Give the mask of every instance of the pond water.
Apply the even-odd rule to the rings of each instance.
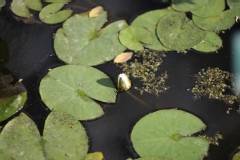
[[[167,52],[158,74],[168,71],[169,78],[166,83],[171,88],[157,96],[145,93],[142,95],[132,87],[129,92],[143,101],[149,106],[145,106],[128,94],[123,92],[118,94],[116,104],[109,104],[101,103],[105,111],[105,116],[96,120],[82,122],[85,127],[90,138],[90,152],[99,151],[103,152],[106,160],[122,160],[131,157],[137,157],[129,138],[133,126],[140,118],[149,113],[160,109],[171,108],[176,108],[184,110],[194,114],[207,124],[207,129],[200,134],[211,136],[220,133],[224,139],[219,141],[219,146],[210,146],[209,154],[206,160],[224,160],[229,159],[234,151],[240,144],[240,114],[237,112],[238,104],[230,106],[220,101],[203,98],[199,100],[194,100],[191,92],[187,91],[187,88],[191,88],[194,84],[193,75],[197,73],[200,69],[210,67],[218,67],[223,70],[230,71],[231,67],[231,61],[230,40],[233,33],[240,28],[238,23],[230,29],[220,34],[223,40],[223,47],[217,51],[219,53],[205,54],[194,51],[188,51],[187,54],[172,52]],[[15,19],[9,9],[9,4],[5,9],[0,12],[0,35],[9,44],[10,59],[6,66],[16,78],[23,79],[23,83],[28,92],[28,98],[23,111],[29,115],[37,124],[41,132],[43,130],[44,120],[50,111],[46,107],[41,100],[38,91],[39,84],[42,77],[46,74],[48,70],[57,66],[64,65],[57,57],[53,48],[53,34],[62,24],[52,25],[41,24],[36,21],[31,24],[26,24]],[[166,7],[168,5],[152,2],[149,0],[90,0],[83,1],[79,0],[69,4],[76,14],[90,9],[98,5],[102,5],[109,13],[109,22],[121,19],[126,19],[129,23],[138,15],[147,11]],[[96,67],[111,77],[115,83],[117,80],[117,75],[122,73],[121,69],[111,62]],[[131,78],[134,87],[139,82]],[[228,115],[228,108],[233,108]]]

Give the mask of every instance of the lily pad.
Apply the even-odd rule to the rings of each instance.
[[[193,15],[193,17],[192,17],[195,24],[199,27],[205,30],[212,31],[217,31],[229,29],[235,22],[235,14],[233,10],[227,10],[223,12],[216,16],[206,18],[200,17]]]
[[[36,11],[40,11],[42,9],[42,5],[41,0],[13,0],[11,4],[11,5],[10,9],[11,7],[12,12],[18,16],[26,18],[30,18],[30,13],[29,9],[36,10]]]
[[[122,46],[118,39],[118,32],[128,26],[125,20],[120,20],[112,23],[108,25],[102,29],[101,28],[107,20],[107,13],[103,10],[97,17],[89,18],[89,12],[78,14],[76,14],[64,22],[63,27],[58,30],[55,36],[54,41],[54,48],[59,58],[69,64],[82,64],[91,66],[101,64],[107,61],[111,60],[119,54],[123,52],[126,48]]]
[[[72,116],[66,113],[59,111],[52,111],[47,118],[45,124],[43,136],[42,138],[36,125],[26,114],[22,113],[17,117],[8,122],[1,132],[0,139],[0,159],[27,159],[31,160],[34,159],[38,160],[51,159],[68,159],[75,160],[84,159],[87,153],[88,149],[88,138],[85,131],[84,127]]]
[[[0,159],[6,159],[4,160],[11,159],[17,159],[15,160],[26,159],[32,160],[34,159],[39,160],[43,160],[44,159],[44,155],[43,155],[41,142],[42,140],[39,132],[36,125],[28,116],[23,113],[22,112],[19,116],[13,119],[6,124],[1,133],[0,138]]]
[[[131,26],[142,27],[147,29],[152,33],[153,39],[154,39],[152,44],[144,44],[145,47],[148,48],[156,50],[161,50],[168,51],[169,49],[163,46],[161,42],[160,43],[158,36],[157,38],[156,29],[157,23],[158,23],[160,19],[167,15],[175,12],[175,11],[167,9],[160,9],[162,10],[158,10],[150,11],[140,15],[136,18],[135,18],[131,24]]]
[[[198,10],[190,11],[195,15],[201,17],[210,17],[218,15],[225,9],[225,0],[208,0],[207,4],[199,9]]]
[[[232,9],[234,12],[236,16],[240,17],[240,0],[227,0],[227,4],[229,5],[230,9]]]
[[[207,4],[208,0],[172,0],[172,2],[171,0],[172,4],[171,6],[174,10],[186,12],[198,9],[203,6]]]
[[[22,108],[25,103],[26,99],[27,99],[27,95],[26,92],[24,92],[20,93],[20,94],[7,97],[1,97],[0,100],[0,122],[10,117],[14,114],[21,108]]]
[[[174,13],[166,16],[160,20],[157,26],[157,34],[162,44],[166,47],[171,49],[172,50],[181,51],[192,48],[192,47],[196,45],[202,41],[206,35],[205,31],[197,27],[192,21],[188,19],[184,13]]]
[[[6,2],[5,0],[0,0],[0,11],[2,7],[5,6]]]
[[[232,159],[233,160],[240,160],[240,151],[236,152],[238,153],[235,153]]]
[[[220,36],[214,32],[211,32],[209,31],[204,39],[204,40],[195,46],[193,48],[198,51],[205,52],[213,52],[218,50],[222,45],[222,40]]]
[[[43,135],[43,149],[47,160],[48,159],[64,159],[79,160],[84,159],[88,151],[88,138],[85,130],[83,126],[72,116],[66,113],[58,111],[52,111],[45,121],[45,123]]]
[[[227,0],[227,3],[231,10],[232,9],[236,9],[240,8],[240,0]]]
[[[111,103],[115,102],[116,98],[116,91],[114,85],[109,77],[102,72],[92,67],[87,66],[83,65],[66,65],[64,66],[58,67],[50,71],[42,80],[39,88],[41,97],[44,103],[51,109],[64,111],[72,115],[76,118],[80,120],[85,120],[94,119],[99,117],[103,115],[104,113],[100,105],[93,100],[93,99],[104,102]]]
[[[54,3],[50,4],[44,7],[39,14],[39,17],[41,21],[47,24],[54,24],[59,23],[64,21],[71,16],[71,15],[73,11],[69,9],[65,10],[59,11],[64,5],[64,3]]]
[[[153,37],[152,33],[146,29],[142,27],[138,27],[130,26],[126,28],[121,30],[119,34],[119,39],[123,46],[127,47],[127,48],[132,50],[139,51],[144,49],[144,44],[152,44],[154,40]]]
[[[161,156],[175,160],[185,160],[202,159],[206,154],[208,150],[209,144],[207,140],[203,138],[199,137],[191,137],[191,135],[202,130],[206,128],[205,124],[198,118],[191,114],[183,111],[177,110],[161,110],[150,114],[144,117],[137,122],[132,131],[131,136],[132,143],[134,148],[138,154],[142,157],[156,157]]]

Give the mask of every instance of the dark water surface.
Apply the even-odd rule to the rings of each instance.
[[[237,111],[238,105],[229,106],[222,102],[205,98],[195,101],[193,99],[192,94],[186,90],[194,85],[194,80],[192,76],[197,73],[200,69],[210,67],[219,67],[220,69],[230,71],[230,38],[234,31],[240,28],[238,23],[232,29],[227,31],[221,35],[223,42],[223,47],[217,53],[209,54],[203,54],[198,52],[190,51],[186,54],[170,53],[166,53],[167,56],[160,67],[160,72],[167,71],[169,76],[167,83],[171,88],[158,97],[148,94],[139,95],[138,91],[131,89],[130,92],[152,107],[147,107],[138,102],[126,93],[119,93],[117,103],[112,105],[106,104],[102,104],[106,114],[102,118],[92,121],[83,122],[90,138],[90,148],[89,152],[99,151],[103,152],[106,160],[123,160],[129,157],[136,158],[137,156],[132,147],[129,138],[130,133],[133,126],[142,116],[159,109],[170,108],[179,108],[194,114],[203,120],[207,125],[207,129],[202,134],[209,136],[213,136],[218,132],[222,135],[224,139],[220,141],[219,146],[210,146],[209,155],[205,160],[225,160],[229,159],[234,151],[240,144],[240,116]],[[42,132],[45,119],[49,111],[41,101],[38,91],[39,82],[49,69],[64,64],[57,58],[53,49],[53,33],[62,25],[47,25],[34,21],[36,24],[26,24],[15,19],[9,10],[9,4],[0,12],[0,35],[9,44],[10,59],[6,66],[16,78],[23,79],[23,83],[28,91],[28,99],[23,110],[26,113],[36,122],[41,132]],[[148,0],[93,0],[79,1],[67,5],[74,9],[75,13],[79,13],[90,9],[98,5],[102,5],[109,13],[109,22],[121,19],[125,19],[129,22],[139,14],[151,10],[166,7],[166,5],[155,3]],[[115,81],[121,70],[111,62],[97,67],[107,74]],[[226,112],[229,107],[235,108],[228,115]],[[136,82],[133,79],[133,86]]]

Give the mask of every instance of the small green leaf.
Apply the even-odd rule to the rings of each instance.
[[[199,9],[198,10],[190,11],[195,15],[201,17],[210,17],[218,15],[225,9],[225,0],[208,0],[207,4]]]
[[[157,26],[157,34],[162,44],[166,47],[171,49],[172,50],[181,51],[192,48],[194,46],[202,41],[206,35],[206,32],[195,25],[194,25],[192,21],[188,19],[184,13],[174,13],[166,16],[160,20]]]
[[[235,153],[232,159],[233,160],[240,160],[240,151],[236,152],[238,153]]]
[[[161,110],[150,114],[144,117],[137,122],[132,131],[131,136],[132,143],[134,148],[138,154],[142,157],[164,157],[169,158],[173,160],[186,160],[201,159],[207,154],[209,144],[207,140],[203,138],[199,137],[189,137],[193,134],[202,130],[206,128],[205,124],[198,118],[191,114],[183,111],[177,110]]]
[[[195,24],[199,27],[205,30],[212,31],[217,31],[229,29],[235,22],[235,14],[233,10],[227,10],[223,12],[216,16],[204,18],[193,15],[193,17],[192,17]]]
[[[66,19],[70,17],[73,11],[68,9],[69,10],[65,10],[59,11],[64,5],[64,3],[53,3],[51,4],[50,4],[44,7],[39,14],[39,17],[41,21],[47,24],[54,24],[62,22],[66,20]]]
[[[152,33],[153,39],[154,39],[152,44],[144,44],[145,47],[148,48],[156,50],[162,50],[166,51],[169,50],[168,48],[164,47],[157,36],[156,31],[156,26],[160,19],[167,15],[175,12],[175,11],[167,9],[162,9],[160,10],[156,10],[147,12],[138,16],[139,17],[135,18],[131,24],[131,26],[140,27],[146,28],[147,29]]]
[[[240,17],[240,0],[227,0],[227,3],[230,8],[231,9],[232,9],[237,17]]]
[[[203,52],[213,52],[218,50],[222,45],[222,40],[219,36],[219,35],[214,32],[211,32],[209,31],[204,39],[204,40],[195,46],[193,48],[198,51]]]
[[[171,0],[172,4],[171,6],[174,10],[186,12],[198,9],[203,6],[207,4],[208,0],[172,0],[172,2]]]
[[[28,160],[26,159],[32,160],[36,159],[37,160],[43,160],[45,159],[42,151],[41,139],[40,134],[36,125],[35,124],[28,116],[23,113],[22,112],[19,116],[13,119],[6,124],[1,133],[0,138],[0,159],[5,160],[15,159],[18,160]]]
[[[21,17],[28,18],[30,18],[30,13],[29,9],[30,9],[34,10],[39,11],[42,9],[42,5],[41,0],[13,0],[11,4],[11,9],[13,13]]]
[[[112,59],[119,54],[123,52],[126,48],[122,46],[118,39],[118,32],[122,29],[128,26],[125,20],[120,20],[112,23],[108,25],[102,29],[101,28],[107,20],[107,13],[103,10],[97,17],[89,18],[89,12],[84,13],[80,14],[76,14],[64,22],[63,27],[58,30],[54,38],[54,48],[59,58],[67,63],[72,64],[82,64],[91,66],[101,64]]]
[[[116,98],[116,91],[114,85],[109,77],[102,72],[92,67],[81,65],[67,65],[58,67],[50,71],[42,80],[39,88],[41,97],[45,104],[51,109],[64,111],[72,115],[76,118],[80,120],[84,120],[93,119],[97,118],[104,114],[104,113],[100,105],[93,100],[93,99],[104,102],[111,103],[115,102]]]
[[[45,123],[43,135],[43,149],[47,160],[48,159],[55,159],[57,160],[64,159],[79,160],[84,159],[88,151],[88,138],[85,130],[83,126],[72,116],[66,113],[58,111],[52,111],[45,121]]]
[[[127,47],[129,49],[139,51],[144,49],[144,44],[152,44],[154,40],[153,37],[152,33],[146,29],[142,27],[141,27],[130,26],[126,28],[121,30],[119,34],[119,39],[123,46]]]
[[[240,8],[240,0],[227,0],[227,3],[231,10],[232,9],[236,9]]]
[[[2,7],[5,6],[6,2],[5,0],[0,0],[0,11]]]
[[[10,117],[14,114],[21,108],[22,108],[25,103],[26,99],[27,99],[27,95],[26,92],[24,92],[20,93],[20,94],[7,97],[1,97],[0,100],[0,122]]]

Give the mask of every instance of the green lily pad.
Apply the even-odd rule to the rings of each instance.
[[[42,140],[39,132],[35,123],[27,116],[23,113],[22,112],[19,116],[13,119],[6,124],[1,133],[0,138],[0,159],[8,160],[13,159],[19,160],[22,159],[27,160],[27,159],[31,160],[35,159],[38,160],[42,160],[44,159],[44,155],[43,155],[41,142]]]
[[[175,160],[185,160],[202,159],[206,154],[208,150],[209,144],[207,140],[203,138],[199,137],[189,137],[193,134],[202,130],[206,128],[205,124],[198,118],[191,114],[183,111],[177,110],[161,110],[150,114],[144,117],[137,122],[132,131],[131,136],[132,143],[134,148],[138,154],[142,157],[156,157],[161,156]]]
[[[186,12],[198,9],[203,6],[207,4],[208,0],[172,0],[172,2],[171,0],[172,4],[171,6],[174,10]]]
[[[68,159],[75,160],[84,159],[88,151],[88,138],[85,130],[83,126],[72,116],[66,113],[59,111],[52,111],[47,118],[45,124],[43,135],[43,137],[41,137],[36,125],[26,114],[22,113],[17,117],[8,122],[1,132],[0,139],[0,159],[16,159],[20,160],[22,159],[27,160],[27,159],[31,160],[35,159],[37,160],[52,159]]]
[[[43,0],[43,2],[54,3],[67,3],[73,1],[71,0]]]
[[[52,111],[45,121],[45,123],[43,135],[43,149],[47,160],[48,159],[64,159],[79,160],[84,159],[88,151],[88,138],[85,130],[83,126],[72,116],[66,113],[58,111]]]
[[[218,15],[225,9],[225,0],[208,0],[208,1],[207,5],[204,6],[197,10],[191,11],[194,15],[201,17],[210,17]]]
[[[154,40],[153,38],[153,34],[151,32],[146,29],[142,27],[141,27],[130,26],[126,28],[121,30],[119,34],[119,39],[123,46],[127,47],[127,48],[132,50],[139,51],[144,49],[144,44],[152,44]]]
[[[236,16],[240,17],[240,0],[227,0],[227,3],[231,10],[232,9],[233,10]]]
[[[171,49],[172,50],[181,51],[192,48],[192,47],[196,45],[202,41],[206,35],[206,32],[195,25],[194,25],[192,21],[188,19],[184,13],[174,13],[166,16],[160,20],[157,26],[157,34],[162,44],[166,47]]]
[[[53,3],[51,4],[50,4],[44,7],[39,14],[39,17],[41,21],[47,24],[54,24],[62,22],[69,18],[73,12],[73,11],[69,9],[65,10],[59,11],[64,5],[64,3]]]
[[[209,31],[204,39],[204,40],[195,46],[193,48],[198,51],[205,52],[213,52],[218,50],[222,45],[222,40],[220,36],[214,32],[211,32]]]
[[[240,160],[240,151],[236,152],[238,153],[235,153],[232,159],[233,160]]]
[[[76,14],[64,22],[63,27],[58,30],[55,36],[54,41],[54,48],[59,58],[69,64],[82,64],[91,66],[101,64],[114,58],[119,54],[123,52],[126,48],[122,46],[118,39],[118,32],[122,29],[128,26],[125,20],[120,20],[112,23],[108,25],[102,29],[101,28],[107,20],[107,14],[104,10],[96,17],[91,18],[88,16],[88,12],[80,14]]]
[[[235,15],[233,10],[227,10],[223,12],[216,16],[206,18],[200,17],[193,15],[193,17],[192,17],[195,24],[199,27],[205,30],[212,31],[217,31],[229,29],[235,22]]]
[[[240,8],[240,0],[227,0],[227,3],[230,8],[231,9],[235,9]]]
[[[11,7],[10,7],[13,13],[21,17],[28,18],[30,18],[30,13],[29,9],[36,10],[36,11],[40,11],[42,9],[42,5],[41,0],[13,0],[11,4]]]
[[[81,65],[67,65],[58,67],[50,71],[42,80],[39,88],[41,97],[44,103],[51,109],[64,111],[72,115],[76,118],[80,120],[85,120],[94,119],[99,117],[103,115],[104,113],[100,105],[93,100],[93,99],[104,102],[111,103],[115,102],[116,98],[116,91],[114,85],[109,77],[100,71],[92,67]]]
[[[0,9],[1,11],[1,7],[5,6],[6,2],[5,0],[0,0]]]
[[[10,117],[14,114],[21,108],[22,108],[25,103],[26,99],[27,99],[27,95],[26,92],[24,92],[20,93],[20,94],[7,97],[1,97],[0,100],[0,122]]]
[[[158,36],[157,38],[156,29],[157,23],[158,23],[160,19],[167,15],[175,12],[175,11],[167,9],[162,9],[160,10],[156,10],[147,12],[138,16],[139,17],[135,18],[131,24],[131,26],[142,27],[147,29],[152,33],[153,39],[154,39],[152,44],[144,44],[145,47],[148,48],[156,50],[161,50],[159,51],[165,50],[163,51],[168,51],[169,49],[163,46],[161,42],[160,43]]]

